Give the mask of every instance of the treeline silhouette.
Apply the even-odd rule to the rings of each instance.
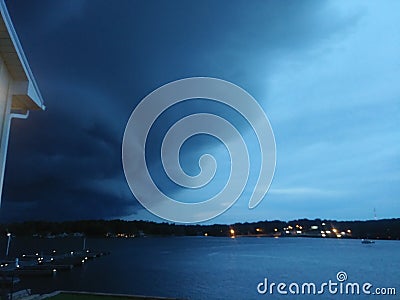
[[[346,221],[324,220],[318,219],[312,220],[304,219],[289,221],[288,222],[276,220],[272,221],[264,221],[248,223],[237,223],[229,225],[224,224],[206,225],[185,225],[169,223],[160,223],[145,221],[101,220],[90,220],[57,222],[35,221],[5,224],[0,224],[0,230],[5,235],[8,231],[17,236],[29,236],[52,237],[82,234],[89,237],[132,237],[155,236],[197,236],[201,235],[214,236],[309,236],[320,237],[322,233],[326,233],[326,237],[358,238],[381,239],[400,239],[400,218],[395,219],[370,220],[366,221]],[[346,234],[340,235],[341,232]]]

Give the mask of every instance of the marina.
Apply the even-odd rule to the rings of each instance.
[[[0,264],[0,287],[2,299],[26,299],[23,297],[16,297],[19,295],[18,286],[22,278],[30,277],[43,278],[55,276],[59,272],[70,271],[75,267],[80,267],[88,261],[110,254],[110,252],[102,251],[94,251],[87,249],[77,251],[72,251],[58,254],[56,250],[54,250],[50,253],[45,255],[37,253],[33,254],[22,254],[21,259],[17,258],[10,260],[2,260]],[[7,256],[10,243],[8,243],[6,252]],[[29,291],[28,295],[30,298],[30,289],[25,289],[25,291]],[[17,294],[12,297],[17,289]]]

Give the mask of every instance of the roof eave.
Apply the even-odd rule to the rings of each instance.
[[[25,95],[23,95],[27,97],[36,105],[32,105],[30,109],[34,109],[35,106],[37,110],[38,109],[45,110],[44,102],[37,84],[24,53],[16,32],[13,25],[6,6],[4,0],[0,0],[0,9],[2,18],[7,29],[15,51],[17,54],[24,71],[27,78],[28,84]]]

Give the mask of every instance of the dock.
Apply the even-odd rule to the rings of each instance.
[[[110,252],[104,251],[91,251],[89,250],[73,251],[61,254],[56,254],[55,249],[51,255],[45,255],[37,253],[33,255],[22,255],[21,259],[17,258],[14,260],[0,261],[0,291],[2,299],[6,295],[11,296],[7,298],[18,300],[16,299],[25,300],[41,299],[42,295],[30,295],[30,289],[17,292],[14,296],[14,292],[23,278],[28,277],[41,277],[43,278],[56,276],[57,272],[64,272],[72,270],[75,267],[81,266],[90,260],[110,254]]]

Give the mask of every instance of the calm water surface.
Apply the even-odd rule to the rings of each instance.
[[[111,251],[111,255],[99,258],[69,272],[60,272],[52,278],[36,278],[24,279],[19,287],[29,287],[35,292],[45,293],[60,289],[166,296],[190,299],[372,299],[399,299],[400,289],[400,241],[379,241],[373,245],[363,245],[357,240],[290,238],[238,238],[234,239],[206,237],[170,237],[164,238],[120,239],[88,239],[87,246],[94,249]],[[267,277],[270,282],[300,283],[313,282],[318,285],[329,280],[337,282],[336,275],[340,271],[346,272],[348,277],[347,282],[370,282],[376,287],[396,287],[397,296],[339,295],[330,295],[327,290],[322,296],[306,295],[301,296],[270,294],[260,295],[257,291],[257,284]],[[14,254],[30,248],[30,252],[45,251],[54,248],[68,250],[78,249],[82,243],[82,239],[29,239],[15,238],[12,242],[12,250]]]

